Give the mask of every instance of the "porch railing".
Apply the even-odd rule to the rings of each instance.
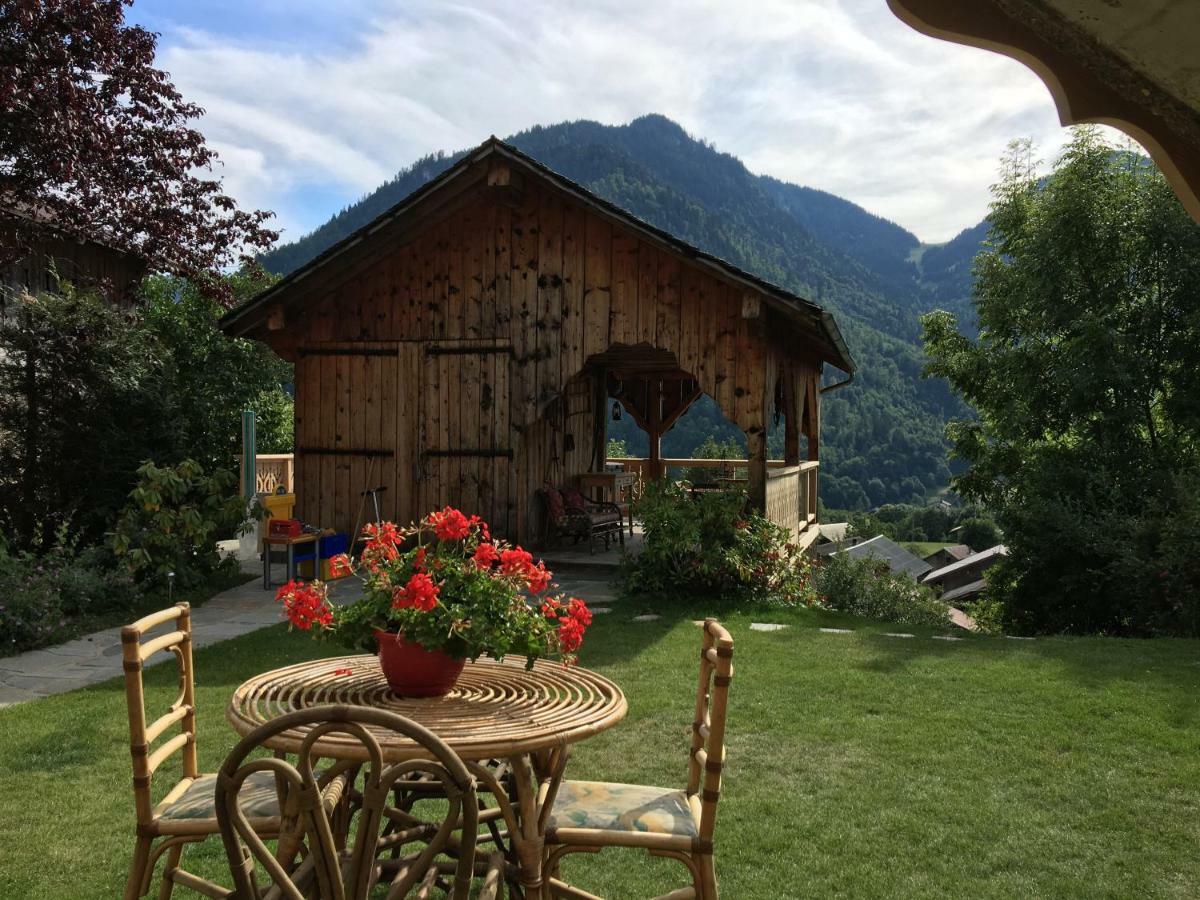
[[[260,494],[274,494],[279,485],[283,485],[288,493],[293,493],[295,488],[294,479],[295,467],[293,454],[260,454],[256,456],[255,491]]]
[[[784,460],[767,460],[766,515],[773,522],[791,530],[800,543],[807,545],[816,536],[817,514],[817,481],[819,461],[809,461],[789,467]],[[661,462],[664,468],[713,469],[736,473],[739,468],[744,473],[748,463],[746,459],[711,459],[663,458]],[[626,471],[638,474],[637,493],[649,478],[649,460],[645,458],[614,458],[606,461],[610,464],[620,464]]]

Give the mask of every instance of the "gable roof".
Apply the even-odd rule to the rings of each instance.
[[[928,563],[916,556],[885,536],[880,535],[840,551],[853,558],[873,558],[886,562],[894,574],[907,573],[918,579],[932,568]]]
[[[982,565],[986,567],[997,561],[1000,556],[1008,554],[1005,545],[999,544],[938,569],[929,573],[924,580],[928,583],[936,583],[942,580],[947,576],[963,570]]]
[[[928,562],[935,558],[943,555],[950,558],[953,561],[960,561],[972,555],[973,551],[965,544],[949,544],[921,557]]]
[[[604,199],[507,143],[493,136],[453,165],[367,224],[353,232],[284,277],[274,285],[224,315],[218,325],[226,333],[238,336],[246,334],[265,316],[268,305],[281,300],[288,290],[316,272],[334,265],[343,253],[366,240],[380,229],[412,212],[417,205],[484,161],[493,158],[503,159],[523,171],[544,181],[588,207],[653,242],[662,245],[722,278],[737,282],[762,293],[767,304],[804,329],[815,332],[828,353],[827,362],[848,373],[855,371],[855,363],[832,315],[818,305],[698,248],[644,221],[623,208]]]

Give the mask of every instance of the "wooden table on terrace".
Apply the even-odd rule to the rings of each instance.
[[[518,797],[515,809],[502,809],[527,897],[543,894],[542,854],[547,823],[572,744],[611,727],[624,717],[628,706],[619,686],[587,669],[540,660],[527,672],[522,658],[499,662],[485,658],[466,665],[453,692],[441,698],[402,698],[390,691],[375,656],[365,655],[311,661],[256,675],[237,688],[227,710],[227,719],[241,736],[273,718],[295,710],[328,704],[363,705],[395,712],[428,727],[455,750],[485,787],[503,793],[484,761],[507,759]],[[333,734],[316,742],[315,753],[330,759],[364,761],[363,745],[345,735]],[[387,762],[398,762],[418,757],[422,751],[415,743],[387,731],[376,732]],[[297,752],[308,729],[296,729],[276,735],[265,745],[279,752]]]
[[[634,494],[638,477],[636,473],[625,471],[619,472],[608,471],[604,472],[582,473],[576,477],[581,492],[593,491],[593,498],[616,504],[627,516],[630,536],[634,534],[633,517]]]

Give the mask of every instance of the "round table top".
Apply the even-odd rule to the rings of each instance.
[[[234,729],[242,736],[276,717],[300,709],[329,704],[362,705],[398,713],[431,729],[464,759],[477,760],[520,755],[578,741],[611,727],[624,717],[628,707],[621,689],[608,679],[586,669],[540,659],[527,671],[524,659],[509,658],[501,663],[486,657],[467,663],[453,691],[441,698],[402,698],[390,691],[375,655],[360,655],[310,661],[270,671],[251,678],[235,690],[226,714]],[[316,753],[329,758],[361,759],[363,745],[345,735],[332,734],[318,742]],[[420,754],[416,743],[388,731],[373,729],[388,760],[398,761]],[[300,747],[306,728],[283,731],[264,744],[271,749],[293,751]]]

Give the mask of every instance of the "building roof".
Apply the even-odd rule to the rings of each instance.
[[[840,542],[845,540],[849,526],[845,521],[838,523],[820,523],[818,526],[819,538],[824,541],[835,542]]]
[[[544,181],[598,213],[637,233],[643,238],[664,246],[720,277],[737,282],[762,293],[767,304],[806,331],[815,332],[824,348],[827,362],[848,373],[855,371],[855,363],[832,315],[817,304],[689,244],[668,232],[653,226],[624,209],[602,198],[505,142],[493,136],[453,165],[367,224],[336,243],[256,296],[225,314],[218,324],[225,332],[235,336],[245,335],[266,317],[269,305],[284,300],[289,290],[316,272],[334,264],[345,251],[364,242],[386,225],[409,214],[424,200],[488,159],[500,158],[519,169]]]
[[[1001,544],[975,554],[931,572],[924,579],[925,583],[936,583],[953,574],[973,567],[982,565],[986,568],[1007,553],[1005,545]]]
[[[906,550],[898,544],[883,535],[879,535],[870,539],[840,551],[853,558],[872,558],[887,562],[891,571],[896,574],[907,573],[918,579],[932,568],[928,563]]]
[[[961,600],[971,598],[983,592],[986,587],[986,583],[982,578],[944,593],[941,598],[944,602],[951,603]]]
[[[966,558],[972,554],[971,548],[964,544],[952,544],[940,548],[922,557],[927,561],[941,554],[945,554],[955,561],[958,561]]]

